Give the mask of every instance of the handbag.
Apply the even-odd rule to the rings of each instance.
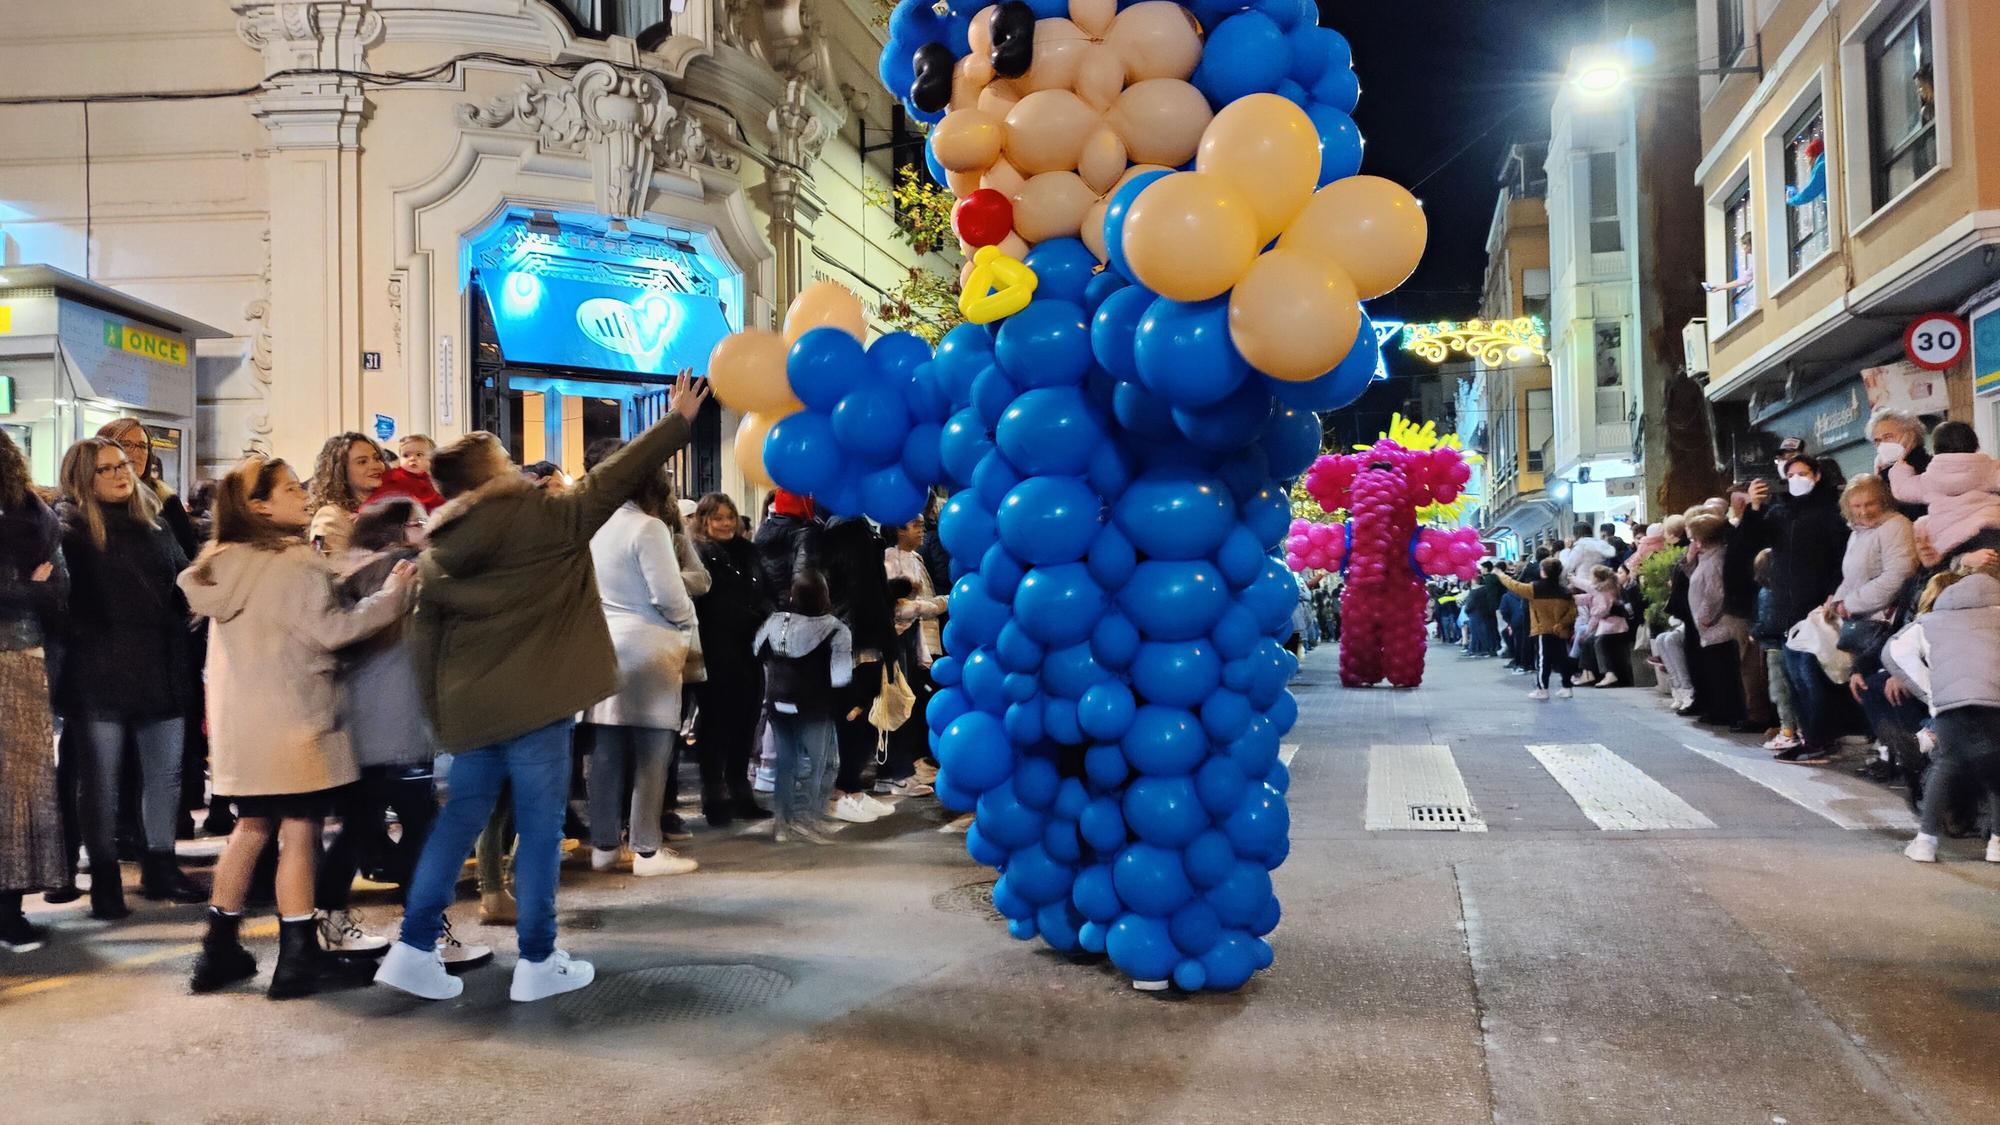
[[[1840,649],[1838,644],[1840,631],[1825,607],[1816,608],[1787,631],[1785,648],[1814,656],[1827,678],[1835,684],[1845,683],[1851,669],[1851,657]]]
[[[1836,644],[1840,651],[1851,654],[1861,654],[1878,650],[1894,630],[1889,621],[1876,617],[1849,618],[1841,621]]]
[[[870,724],[885,735],[900,728],[910,719],[915,709],[915,694],[911,689],[898,661],[889,660],[884,662],[884,672],[880,689],[871,706],[868,717]]]

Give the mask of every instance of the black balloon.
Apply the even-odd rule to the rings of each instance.
[[[933,113],[946,109],[950,103],[956,58],[949,47],[942,43],[931,42],[918,49],[913,58],[914,79],[909,96],[912,103],[922,112]]]
[[[1026,73],[1032,65],[1036,17],[1033,9],[1021,0],[1010,0],[996,9],[991,28],[992,49],[991,62],[997,75],[1003,78],[1016,78]]]

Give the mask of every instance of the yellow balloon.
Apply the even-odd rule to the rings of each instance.
[[[764,445],[769,430],[778,417],[754,413],[746,413],[741,420],[735,437],[734,454],[737,465],[748,482],[759,487],[776,487],[764,466]]]
[[[1190,302],[1214,298],[1234,286],[1250,268],[1260,248],[1255,210],[1240,189],[1219,175],[1196,171],[1165,176],[1146,188],[1128,209],[1123,229],[1124,253],[1138,280],[1152,291],[1177,301]]]
[[[800,408],[801,404],[791,391],[786,375],[788,344],[777,332],[753,328],[723,338],[711,352],[707,374],[716,397],[723,405],[735,410],[780,415]]]
[[[1375,176],[1355,176],[1333,182],[1317,191],[1280,239],[1279,247],[1309,250],[1334,261],[1349,275],[1362,299],[1372,299],[1395,289],[1416,269],[1427,241],[1427,223],[1421,206],[1412,194],[1394,182]]]
[[[1258,93],[1241,98],[1222,108],[1204,132],[1197,151],[1196,170],[1221,175],[1235,183],[1256,210],[1260,244],[1267,244],[1282,233],[1312,197],[1319,175],[1321,156],[1318,134],[1309,116],[1291,101],[1275,94]]]
[[[852,292],[832,281],[820,281],[808,286],[793,300],[786,314],[784,337],[787,347],[806,332],[819,327],[836,327],[848,332],[858,340],[865,340],[866,332],[865,318],[860,301]]]
[[[1231,339],[1250,365],[1280,380],[1303,382],[1324,374],[1340,362],[1352,348],[1361,324],[1359,298],[1353,283],[1335,263],[1308,251],[1278,248],[1261,255],[1234,289],[1228,307]]]

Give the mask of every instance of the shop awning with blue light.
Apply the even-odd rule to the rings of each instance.
[[[669,379],[685,367],[703,375],[712,349],[731,329],[719,300],[709,296],[611,284],[518,271],[479,278],[502,354],[507,363],[562,368],[608,370]]]

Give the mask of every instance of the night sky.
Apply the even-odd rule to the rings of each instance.
[[[1613,38],[1601,0],[1320,0],[1321,23],[1349,38],[1363,94],[1354,115],[1366,141],[1363,173],[1384,176],[1411,188],[1425,205],[1431,230],[1425,260],[1403,288],[1370,304],[1376,315],[1412,321],[1468,318],[1477,311],[1485,263],[1484,245],[1495,204],[1499,163],[1509,143],[1546,137],[1553,89],[1574,46]],[[1345,449],[1354,441],[1371,441],[1412,396],[1411,378],[1435,369],[1414,357],[1391,351],[1389,380],[1378,384],[1354,407],[1326,416],[1331,448]]]

